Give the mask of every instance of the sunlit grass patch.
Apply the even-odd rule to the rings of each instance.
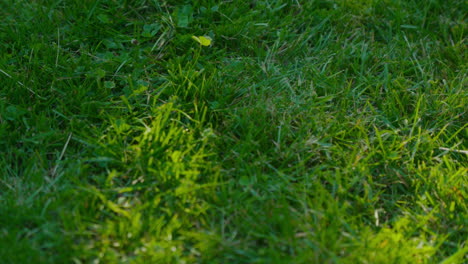
[[[174,262],[195,259],[190,244],[197,242],[184,234],[189,230],[196,229],[206,224],[206,212],[210,205],[203,199],[204,194],[217,185],[217,171],[209,159],[213,154],[208,147],[212,145],[213,133],[186,119],[186,114],[177,109],[173,102],[168,102],[153,108],[149,117],[131,120],[113,120],[111,125],[97,142],[98,146],[93,152],[96,156],[86,161],[97,166],[104,167],[107,172],[89,186],[82,186],[80,191],[87,194],[81,202],[80,218],[85,217],[93,223],[82,234],[78,233],[80,250],[87,250],[84,260],[98,259],[107,262],[129,261],[133,259],[154,262]],[[74,216],[68,220],[74,222]]]

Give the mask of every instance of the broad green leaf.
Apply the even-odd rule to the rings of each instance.
[[[155,36],[160,29],[162,27],[159,24],[155,23],[153,24],[145,24],[143,27],[143,32],[140,34],[144,37],[151,37]]]

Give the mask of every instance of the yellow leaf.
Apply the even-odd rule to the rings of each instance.
[[[212,41],[212,39],[208,36],[202,36],[196,37],[198,36],[192,36],[192,38],[203,46],[210,46]]]

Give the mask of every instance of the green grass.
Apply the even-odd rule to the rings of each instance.
[[[458,263],[467,262],[468,118],[466,1],[418,0],[291,1],[281,0],[259,1],[41,0],[35,1],[7,0],[0,3],[0,241],[0,263]],[[192,37],[206,35],[214,39],[210,47],[200,46]]]

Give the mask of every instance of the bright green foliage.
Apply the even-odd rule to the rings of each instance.
[[[33,1],[8,0],[0,2],[0,199],[0,263],[458,263],[467,262],[468,119],[466,5],[463,1],[370,0],[264,1],[41,0]]]

